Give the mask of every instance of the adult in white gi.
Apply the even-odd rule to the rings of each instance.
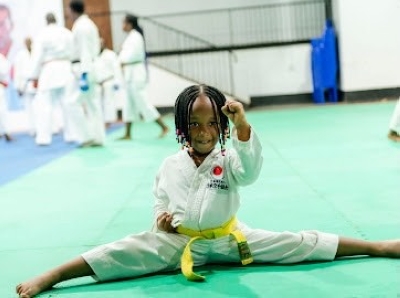
[[[396,142],[400,142],[400,97],[397,102],[391,118],[390,121],[389,125],[389,129],[388,138]]]
[[[297,233],[285,232],[280,233],[251,228],[235,220],[240,202],[238,188],[255,182],[260,172],[262,163],[261,144],[246,118],[242,104],[238,102],[226,102],[224,95],[216,89],[205,85],[187,87],[180,95],[175,105],[175,119],[178,140],[188,148],[168,157],[162,164],[156,178],[153,191],[155,198],[155,228],[151,231],[131,235],[121,240],[100,246],[85,253],[81,256],[17,286],[16,290],[20,297],[30,297],[41,292],[66,279],[90,275],[101,281],[141,276],[149,273],[170,271],[181,267],[185,276],[194,281],[191,265],[197,266],[209,263],[245,264],[249,262],[286,264],[307,261],[330,261],[337,257],[357,255],[365,255],[400,258],[400,240],[379,241],[375,242],[340,237],[336,235],[314,231],[305,231]],[[228,117],[233,124],[233,149],[224,149],[225,141],[229,133]],[[221,150],[216,148],[217,142],[221,142]],[[200,280],[204,280],[201,276],[194,276]]]
[[[6,88],[8,85],[8,81],[10,65],[8,61],[4,55],[0,53],[0,138],[5,137],[6,141],[11,141],[12,139],[8,132],[7,121],[7,111],[8,113],[6,98]]]
[[[72,29],[74,46],[72,57],[72,66],[76,79],[69,96],[69,121],[78,141],[82,147],[95,146],[100,146],[104,144],[105,138],[105,129],[103,121],[101,104],[100,99],[95,96],[95,90],[94,61],[100,52],[100,39],[98,29],[94,23],[85,13],[85,7],[83,1],[77,0],[72,0],[69,4],[69,15],[73,21],[73,25]]]
[[[106,126],[117,121],[116,97],[119,91],[122,81],[122,70],[116,53],[110,49],[106,48],[104,39],[100,38],[101,48],[100,55],[95,59],[94,69],[95,79],[97,84],[96,89],[96,97],[100,98],[101,102],[104,122]]]
[[[32,67],[32,39],[28,36],[25,40],[25,47],[20,50],[17,54],[14,60],[14,83],[19,95],[23,101],[24,106],[27,118],[27,125],[28,133],[33,136],[35,135],[36,127],[35,115],[34,108],[34,103],[33,101],[36,93],[36,89],[32,80],[30,76],[31,76],[30,72]]]
[[[165,123],[157,110],[147,99],[147,70],[145,60],[145,44],[142,30],[138,25],[137,18],[131,14],[127,14],[124,19],[123,24],[123,30],[129,34],[123,43],[122,48],[119,54],[119,59],[122,66],[125,83],[126,93],[127,91],[126,101],[123,110],[123,119],[126,125],[125,135],[120,139],[131,139],[131,131],[132,123],[140,120],[140,116],[145,122],[154,121],[161,127],[162,131],[159,137],[163,137],[168,133],[169,129]]]
[[[52,141],[53,127],[54,127],[53,118],[54,110],[60,103],[64,111],[64,118],[66,118],[65,104],[68,94],[68,87],[72,84],[73,78],[71,67],[72,41],[72,33],[67,29],[56,24],[56,19],[53,13],[47,13],[46,18],[47,25],[43,30],[35,42],[33,49],[32,66],[30,78],[37,81],[37,94],[35,99],[36,129],[35,143],[39,145],[50,145]],[[64,139],[68,140],[68,135],[69,131],[68,122],[64,120]]]

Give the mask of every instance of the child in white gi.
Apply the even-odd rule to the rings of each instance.
[[[285,232],[281,233],[249,228],[235,218],[239,207],[238,187],[250,184],[257,179],[262,165],[261,146],[256,134],[246,119],[243,106],[240,102],[227,101],[222,93],[213,87],[203,85],[187,87],[178,97],[175,106],[175,122],[178,141],[183,145],[183,150],[165,159],[156,177],[153,192],[155,199],[155,217],[153,230],[131,235],[121,240],[97,247],[66,263],[17,286],[16,290],[20,297],[31,297],[64,280],[84,276],[91,276],[100,281],[134,277],[150,273],[170,271],[180,268],[188,280],[204,280],[204,277],[194,273],[191,267],[212,263],[277,263],[284,264],[308,261],[331,261],[338,257],[360,255],[400,258],[400,240],[377,241],[373,242],[340,237],[336,235],[314,231],[305,231],[298,233]],[[229,135],[229,119],[234,127],[232,132],[233,149],[225,149],[225,142]],[[219,141],[221,149],[216,146]]]

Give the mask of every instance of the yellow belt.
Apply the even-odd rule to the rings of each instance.
[[[188,280],[193,281],[204,281],[205,277],[201,275],[197,274],[193,272],[193,259],[191,255],[190,246],[194,241],[201,239],[213,239],[224,236],[231,235],[236,239],[238,246],[239,254],[243,265],[246,265],[252,262],[253,260],[247,241],[244,235],[241,231],[236,229],[237,221],[236,217],[234,217],[226,223],[221,227],[213,229],[209,229],[201,231],[197,231],[178,226],[176,230],[178,233],[186,235],[192,237],[186,246],[183,252],[181,259],[181,270],[184,275]]]

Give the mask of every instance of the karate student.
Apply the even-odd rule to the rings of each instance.
[[[68,122],[81,147],[102,146],[105,141],[105,129],[102,115],[101,100],[95,96],[95,90],[94,61],[100,52],[100,40],[98,28],[85,12],[85,6],[83,0],[72,0],[69,4],[68,16],[72,19],[73,23],[72,30],[73,40],[72,68],[76,79],[71,88],[71,92],[68,96]]]
[[[33,51],[31,77],[33,81],[37,81],[37,94],[35,99],[36,129],[36,134],[35,141],[37,145],[44,146],[51,144],[52,140],[53,129],[55,125],[53,122],[55,109],[59,106],[63,108],[64,124],[64,138],[67,142],[72,138],[69,134],[69,130],[65,108],[69,87],[72,84],[73,78],[71,66],[72,42],[72,33],[67,29],[56,24],[56,19],[53,13],[49,13],[45,16],[47,25],[36,40]]]

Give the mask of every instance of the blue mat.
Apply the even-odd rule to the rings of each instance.
[[[53,160],[66,154],[78,146],[75,144],[68,144],[64,142],[61,134],[53,136],[53,143],[49,146],[37,146],[32,137],[26,134],[20,134],[16,135],[13,135],[14,141],[9,143],[5,142],[4,138],[0,139],[0,186],[30,172],[35,169],[48,163]]]
[[[77,144],[69,144],[64,142],[62,134],[54,135],[50,146],[37,146],[34,141],[34,138],[26,134],[13,134],[14,141],[9,143],[6,142],[4,138],[0,139],[0,186],[5,184],[26,174],[41,166],[45,165],[53,160],[62,156],[77,148]],[[107,133],[111,133],[123,126],[119,123],[110,127],[107,131]]]

